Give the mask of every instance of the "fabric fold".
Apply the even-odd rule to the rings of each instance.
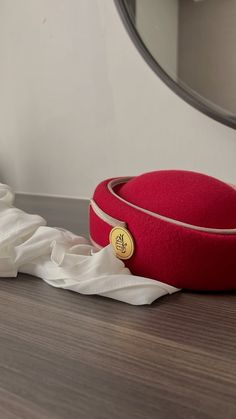
[[[83,237],[61,228],[48,227],[45,220],[41,216],[29,214],[13,206],[14,195],[8,185],[0,184],[0,277],[16,277],[18,272],[25,273],[39,277],[52,286],[74,291],[83,294],[97,294],[135,305],[150,304],[156,299],[166,294],[172,294],[180,289],[176,288],[152,279],[135,276],[125,266],[123,262],[116,257],[111,245],[99,250],[94,247]]]

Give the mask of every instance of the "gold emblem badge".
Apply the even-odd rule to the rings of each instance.
[[[134,252],[134,242],[132,237],[130,233],[127,229],[117,226],[119,227],[114,227],[111,231],[109,236],[109,240],[112,245],[117,257],[124,260],[129,259],[131,258]]]

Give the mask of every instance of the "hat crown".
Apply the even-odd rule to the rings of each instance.
[[[147,173],[133,178],[120,186],[118,194],[127,201],[142,208],[146,209],[155,213],[172,219],[197,226],[209,228],[225,229],[236,228],[236,190],[231,186],[221,181],[206,175],[190,171],[168,170]]]

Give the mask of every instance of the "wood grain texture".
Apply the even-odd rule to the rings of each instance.
[[[136,307],[96,296],[83,296],[67,291],[52,288],[40,280],[26,275],[19,275],[18,279],[0,279],[0,418],[7,419],[75,419],[89,419],[176,418],[201,419],[212,418],[236,419],[236,294],[206,294],[182,292],[162,298],[151,306]]]

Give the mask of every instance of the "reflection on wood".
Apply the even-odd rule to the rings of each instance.
[[[96,419],[144,419],[197,418],[232,419],[236,417],[236,294],[197,294],[183,292],[163,298],[150,306],[135,307],[104,298],[84,296],[50,287],[40,280],[21,274],[18,279],[0,279],[1,372],[0,377],[0,417],[6,419],[18,418],[43,419]]]

